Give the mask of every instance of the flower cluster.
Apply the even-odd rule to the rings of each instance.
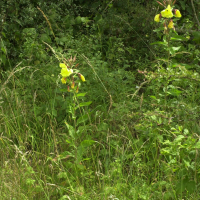
[[[170,5],[168,5],[166,9],[160,12],[162,13],[158,14],[154,17],[154,21],[159,22],[160,22],[161,18],[162,18],[166,19],[165,22],[164,27],[166,27],[167,26],[166,23],[167,19],[170,19],[168,22],[168,27],[170,29],[174,28],[173,20],[171,18],[174,16],[178,18],[180,18],[182,16],[179,10],[177,9],[172,9]]]
[[[61,69],[61,73],[60,73],[62,77],[61,80],[62,83],[65,84],[66,84],[67,80],[67,76],[68,78],[72,73],[73,75],[73,69],[69,69],[64,63],[60,63],[60,67],[63,69]]]
[[[70,64],[70,66],[66,64],[61,62],[59,66],[61,67],[61,73],[60,73],[62,77],[61,80],[62,83],[66,85],[67,83],[68,91],[71,92],[71,89],[74,91],[78,92],[80,81],[76,80],[77,75],[78,75],[79,79],[84,82],[85,82],[85,77],[81,74],[76,72],[78,71],[76,70],[74,70],[70,67],[72,65],[72,61],[75,61],[75,57],[73,60],[71,59],[68,60]],[[75,83],[76,81],[77,83],[77,84]]]

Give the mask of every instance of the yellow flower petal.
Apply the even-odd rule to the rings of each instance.
[[[60,66],[62,68],[66,68],[66,65],[64,63],[60,63],[59,67]]]
[[[71,69],[66,68],[62,68],[61,71],[61,73],[59,73],[63,76],[61,77],[65,77],[65,78],[69,76],[73,73],[73,70]]]
[[[171,19],[168,25],[168,28],[172,29],[174,26],[173,21]]]
[[[173,16],[172,10],[170,5],[168,5],[168,6],[165,10],[161,11],[161,13],[162,17],[167,18],[172,18]]]
[[[67,80],[66,78],[62,77],[61,82],[64,84],[66,84]]]
[[[158,14],[154,17],[154,21],[159,22],[160,22],[160,14]]]
[[[175,11],[175,17],[179,17],[178,18],[182,17],[182,16],[179,10],[177,8]]]

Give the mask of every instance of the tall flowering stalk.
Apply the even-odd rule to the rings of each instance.
[[[154,21],[158,23],[161,22],[163,24],[164,30],[164,34],[165,36],[163,38],[164,42],[167,42],[168,52],[168,61],[169,63],[170,53],[170,43],[169,45],[170,39],[170,31],[171,29],[175,31],[174,23],[173,21],[173,17],[178,18],[180,18],[182,16],[179,10],[178,9],[174,9],[174,5],[176,1],[176,0],[172,3],[172,0],[166,0],[162,3],[158,1],[156,1],[166,9],[163,10],[158,14],[154,17]]]
[[[73,126],[71,125],[67,122],[65,123],[70,132],[73,128],[73,132],[74,134],[77,130],[77,125],[78,127],[77,120],[78,122],[82,119],[83,115],[82,110],[79,108],[85,106],[87,106],[91,104],[91,102],[83,102],[81,101],[81,107],[80,104],[78,98],[80,97],[84,97],[86,93],[79,93],[79,89],[81,85],[81,83],[86,81],[84,76],[81,74],[77,68],[77,66],[80,64],[75,64],[76,60],[76,57],[72,58],[72,57],[68,59],[63,58],[61,63],[59,65],[61,69],[60,73],[61,77],[61,82],[64,86],[65,87],[64,91],[68,91],[70,93],[70,97],[68,100],[68,109],[66,109],[67,114],[71,114],[71,118],[73,121]],[[78,107],[81,114],[80,119],[77,119],[79,116],[76,111]],[[75,142],[75,138],[73,138],[74,140]]]

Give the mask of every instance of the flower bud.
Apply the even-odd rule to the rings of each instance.
[[[71,87],[73,90],[75,86],[75,82],[73,80]]]
[[[164,34],[167,34],[168,33],[168,29],[165,23],[164,24]]]
[[[84,82],[85,82],[85,78],[82,74],[78,73],[79,78]]]
[[[76,92],[77,93],[78,93],[79,87],[77,85]]]
[[[179,10],[177,9],[175,9],[175,17],[179,18],[182,17],[182,16]]]
[[[67,86],[68,90],[68,92],[70,92],[70,88],[71,87]]]

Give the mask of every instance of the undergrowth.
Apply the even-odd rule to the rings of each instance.
[[[97,34],[87,34],[74,38],[70,32],[66,35],[57,38],[55,46],[48,43],[48,38],[44,39],[40,43],[35,41],[37,34],[34,29],[24,31],[25,39],[23,45],[24,53],[19,57],[24,61],[16,64],[14,68],[1,72],[0,107],[0,199],[4,200],[9,199],[49,199],[54,200],[103,199],[113,200],[122,199],[154,200],[186,199],[191,200],[199,198],[200,162],[199,156],[200,142],[199,114],[200,110],[199,85],[200,79],[198,54],[193,54],[195,63],[184,63],[184,55],[192,55],[185,45],[187,38],[178,34],[173,28],[178,22],[176,18],[170,26],[172,16],[168,17],[166,5],[164,11],[157,15],[156,22],[162,22],[155,31],[162,40],[147,46],[149,50],[153,48],[151,57],[139,58],[134,62],[129,60],[130,56],[135,50],[127,47],[122,38],[110,37],[105,51],[103,42]],[[81,19],[83,24],[87,25],[86,19]],[[63,46],[69,46],[68,51]],[[144,45],[148,44],[143,39]],[[158,50],[157,55],[153,52]],[[168,1],[174,6],[172,1]]]

